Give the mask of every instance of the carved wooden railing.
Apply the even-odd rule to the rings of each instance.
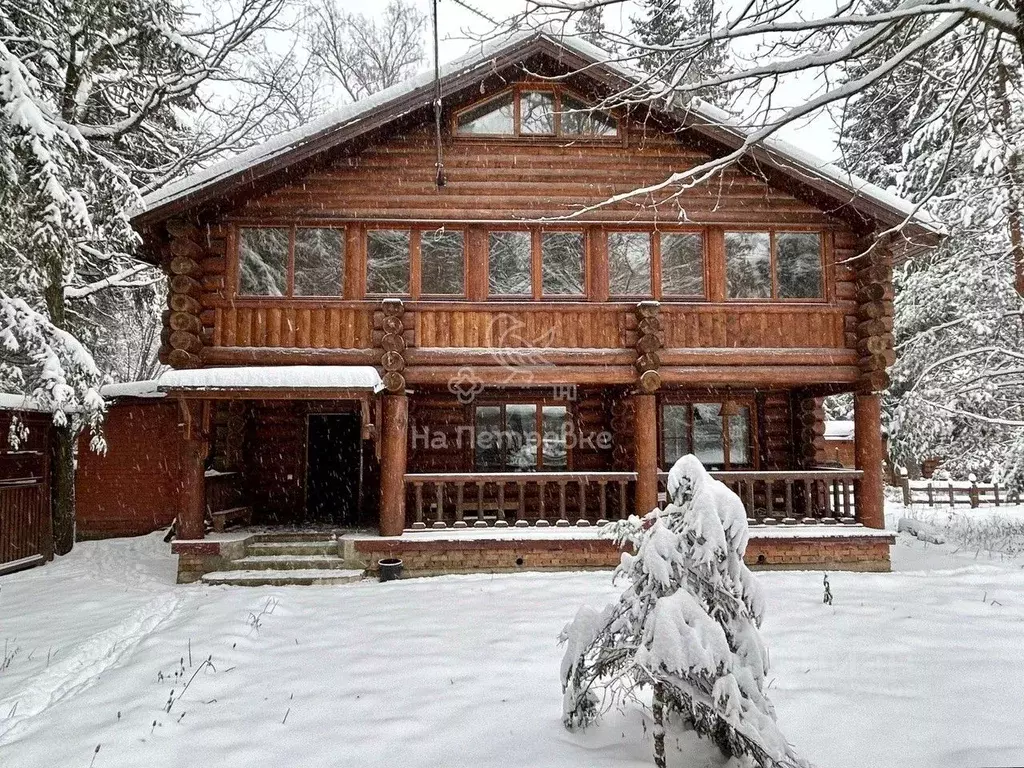
[[[637,474],[630,472],[536,472],[482,473],[473,472],[441,474],[405,474],[407,526],[415,531],[427,528],[504,527],[591,525],[627,517],[632,511],[632,493]]]
[[[858,470],[839,470],[813,469],[793,471],[715,471],[710,474],[724,483],[740,497],[747,511],[748,521],[753,524],[797,524],[834,523],[851,524],[857,520],[857,483],[864,474]],[[665,494],[668,474],[663,472],[659,474],[659,493]]]
[[[485,527],[598,525],[633,514],[634,472],[549,472],[471,473],[405,474],[407,529]],[[731,488],[744,503],[750,524],[853,524],[856,520],[856,485],[863,473],[856,470],[820,470],[790,471],[723,471],[710,473]],[[659,473],[659,488],[663,502],[668,473]]]

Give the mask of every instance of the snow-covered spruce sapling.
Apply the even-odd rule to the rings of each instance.
[[[571,729],[588,727],[604,710],[651,689],[655,764],[665,766],[665,727],[688,723],[701,735],[713,741],[726,756],[748,756],[763,767],[808,765],[793,751],[776,724],[774,708],[763,692],[769,659],[758,629],[765,608],[759,585],[743,561],[748,535],[745,510],[739,498],[722,483],[710,477],[694,455],[682,457],[669,472],[668,493],[671,502],[665,508],[616,526],[611,532],[619,545],[631,545],[636,554],[624,553],[614,577],[625,577],[630,584],[618,600],[599,611],[583,606],[559,636],[566,649],[561,668],[564,724]]]

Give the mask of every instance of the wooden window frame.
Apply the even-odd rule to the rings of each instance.
[[[279,300],[283,299],[314,302],[329,300],[345,300],[348,291],[349,263],[354,255],[350,253],[348,234],[350,228],[348,224],[308,222],[282,222],[269,220],[265,222],[241,222],[233,224],[229,231],[231,240],[229,252],[234,254],[233,263],[230,269],[234,272],[230,276],[233,297],[245,300]],[[341,265],[341,289],[338,294],[298,295],[294,294],[295,272],[295,253],[296,231],[300,229],[332,229],[340,231],[344,260]],[[241,231],[245,229],[284,229],[288,231],[288,251],[286,261],[286,293],[279,295],[242,293],[241,288]]]
[[[521,473],[546,471],[555,472],[561,471],[572,472],[574,466],[572,446],[567,442],[566,447],[566,466],[564,470],[545,469],[543,465],[543,407],[564,407],[566,411],[566,420],[575,423],[575,414],[570,401],[541,397],[535,398],[511,397],[504,399],[481,399],[473,403],[470,416],[473,429],[472,463],[473,471],[479,471],[476,466],[476,441],[477,407],[499,407],[499,414],[501,433],[507,432],[506,408],[510,405],[532,405],[535,409],[535,433],[538,439],[538,448],[535,466]],[[505,468],[502,472],[516,472]]]
[[[562,103],[563,93],[580,102],[589,105],[591,100],[568,88],[546,82],[529,80],[513,84],[453,112],[450,121],[450,134],[459,140],[494,140],[559,141],[580,141],[610,144],[621,144],[624,139],[624,129],[622,117],[611,110],[597,109],[615,123],[615,133],[610,135],[570,134],[563,134],[561,125]],[[513,133],[498,133],[490,134],[461,132],[459,128],[459,121],[464,114],[499,99],[507,94],[511,94],[513,103]],[[523,133],[521,126],[521,101],[523,94],[531,92],[544,92],[552,94],[554,103],[554,133],[543,134],[535,133]]]
[[[679,406],[684,405],[690,408],[690,416],[688,430],[688,441],[692,451],[693,445],[693,426],[692,409],[694,404],[721,404],[724,409],[725,402],[733,402],[748,408],[749,417],[748,430],[749,447],[751,460],[749,464],[734,466],[731,460],[731,440],[727,424],[723,418],[723,450],[726,460],[723,471],[744,470],[758,471],[760,464],[760,451],[758,425],[759,419],[756,396],[748,393],[716,395],[712,394],[706,396],[695,394],[673,394],[663,395],[659,400],[657,413],[658,447],[658,465],[665,472],[671,467],[662,466],[665,462],[664,413],[665,406]]]
[[[450,226],[444,225],[438,226],[396,222],[386,223],[372,222],[361,226],[361,285],[363,299],[376,300],[387,298],[404,298],[415,301],[465,301],[468,295],[469,267],[469,228],[463,225]],[[410,236],[409,289],[406,293],[386,293],[370,292],[368,288],[369,256],[368,244],[370,232],[379,230],[408,231]],[[422,233],[427,232],[435,232],[443,229],[446,232],[458,232],[462,234],[462,291],[457,294],[445,294],[423,293],[422,288]]]
[[[725,302],[733,303],[821,304],[830,302],[832,293],[828,267],[831,262],[828,252],[830,247],[829,231],[820,227],[778,226],[774,227],[760,227],[752,226],[732,227],[726,226],[721,228],[722,245],[721,243],[723,290],[722,297]],[[728,257],[725,236],[729,233],[765,233],[769,235],[769,245],[770,297],[730,297],[728,291]],[[821,281],[821,295],[817,297],[798,298],[780,297],[778,291],[777,237],[780,234],[817,234],[819,238],[819,258]]]
[[[590,295],[591,261],[591,246],[590,227],[584,225],[559,227],[543,226],[487,225],[483,229],[484,260],[487,275],[485,299],[512,302],[576,302],[587,301]],[[512,294],[492,293],[490,289],[490,235],[497,232],[524,232],[530,234],[531,248],[530,264],[531,268],[531,294]],[[577,233],[583,236],[583,250],[581,255],[582,289],[578,294],[543,294],[543,237],[545,233]]]

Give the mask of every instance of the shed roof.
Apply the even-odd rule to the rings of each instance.
[[[156,382],[157,392],[225,392],[233,390],[260,391],[282,390],[293,391],[310,391],[366,390],[372,392],[377,392],[383,389],[382,379],[376,369],[371,366],[245,366],[241,367],[170,370],[163,373]]]
[[[427,71],[357,102],[345,106],[239,154],[158,189],[143,198],[143,209],[135,212],[133,220],[137,227],[151,224],[208,203],[233,190],[243,188],[272,173],[340,145],[433,102],[434,73]],[[915,204],[843,170],[773,135],[749,150],[754,158],[837,202],[889,227],[904,226],[905,235],[933,239],[943,233],[941,225]],[[447,95],[483,80],[488,75],[543,53],[586,75],[620,87],[638,83],[644,76],[610,58],[607,52],[577,37],[560,35],[544,30],[528,30],[482,44],[466,55],[441,67],[442,94]],[[732,116],[696,98],[684,103],[682,99],[664,111],[684,124],[734,149],[742,145],[749,133]]]

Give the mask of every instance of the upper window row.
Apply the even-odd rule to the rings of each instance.
[[[239,230],[239,293],[257,296],[339,296],[344,294],[345,254],[344,229],[303,227],[244,227]],[[466,296],[467,234],[461,229],[367,228],[366,233],[365,294],[453,298]],[[488,296],[510,298],[581,298],[586,296],[587,232],[532,229],[496,229],[486,233]],[[700,231],[604,231],[609,298],[704,299],[707,295],[707,261],[705,235]],[[725,265],[725,297],[729,299],[819,299],[824,297],[820,232],[737,231],[724,233]]]
[[[608,113],[558,90],[515,88],[481,104],[470,107],[456,116],[456,134],[475,136],[588,137],[616,137],[618,133],[618,121]]]

